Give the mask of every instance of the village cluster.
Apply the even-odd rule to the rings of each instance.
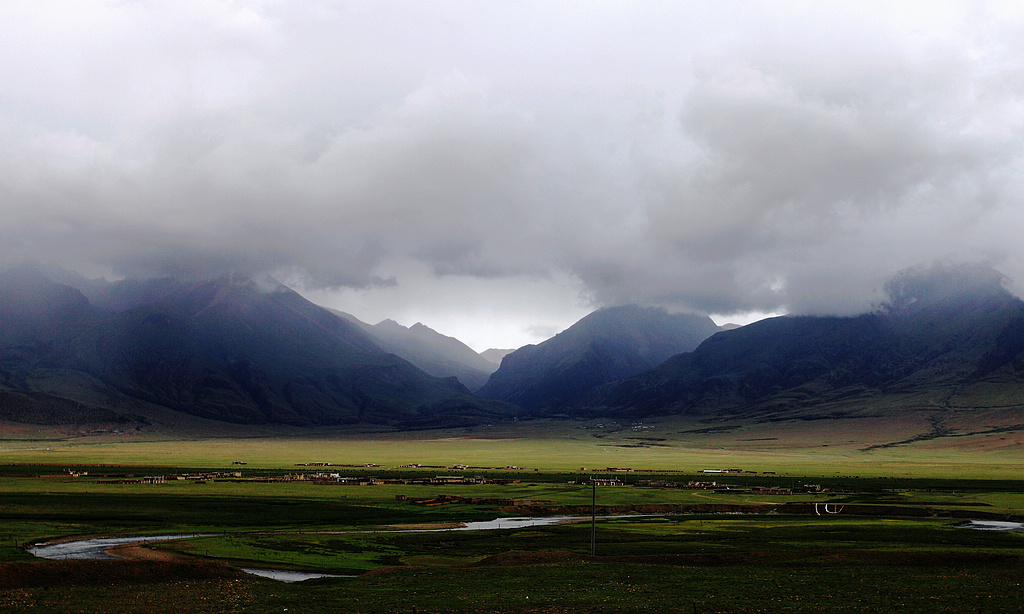
[[[99,480],[100,484],[163,484],[175,481],[185,481],[195,484],[204,484],[210,481],[237,481],[267,483],[298,482],[325,485],[350,486],[404,485],[504,485],[521,483],[522,479],[456,475],[440,475],[416,477],[381,477],[366,475],[344,475],[340,472],[325,471],[289,473],[277,476],[243,476],[242,471],[222,471],[146,476],[122,475]],[[737,487],[715,481],[693,480],[684,483],[666,480],[639,479],[627,482],[620,477],[590,476],[571,483],[600,487],[613,487],[629,485],[647,488],[711,490],[718,494],[788,495],[799,493],[820,494],[829,490],[817,484],[804,484],[797,487],[765,486]],[[400,494],[397,499],[421,505],[433,505],[457,503],[515,505],[547,503],[512,499],[484,499],[445,495],[422,499],[412,499]],[[512,465],[500,467],[473,467],[463,464],[430,466],[413,463],[405,465],[401,469],[429,469],[463,471],[468,470],[489,470],[522,471],[520,467]],[[329,462],[296,463],[298,467],[337,468],[380,468],[379,464],[371,463],[356,465],[335,465]],[[608,467],[603,469],[589,469],[591,474],[636,473],[635,469],[624,467]],[[735,474],[750,473],[737,468],[722,469],[702,469],[700,474]],[[69,470],[64,475],[75,477],[89,476],[87,472]],[[581,473],[588,473],[587,467],[580,467]],[[246,465],[241,461],[235,461],[234,465]]]

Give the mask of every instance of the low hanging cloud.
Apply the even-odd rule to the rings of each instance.
[[[772,61],[766,49],[757,63],[732,61],[707,67],[680,112],[680,132],[700,149],[696,159],[650,178],[647,184],[650,243],[664,251],[651,257],[652,276],[660,277],[656,261],[670,261],[694,270],[694,287],[672,292],[672,279],[665,279],[663,301],[680,301],[710,310],[786,308],[806,312],[856,311],[867,307],[880,279],[893,273],[894,268],[939,259],[983,260],[1019,268],[1019,252],[993,222],[1009,215],[1016,229],[1022,228],[1015,198],[1021,185],[1012,177],[1021,169],[1021,116],[1008,125],[987,126],[977,99],[994,98],[1001,104],[1020,104],[985,90],[993,81],[961,58],[913,64],[886,61],[868,71],[863,64],[807,63],[785,58]],[[723,292],[718,295],[702,292],[709,284]],[[1021,78],[1020,68],[1006,78]],[[683,271],[671,276],[685,280]]]
[[[883,282],[900,269],[938,259],[987,262],[1023,282],[1024,188],[1024,21],[1020,13],[965,3],[934,14],[875,16],[885,5],[830,10],[802,5],[709,7],[680,3],[612,7],[450,4],[160,3],[71,3],[65,15],[17,4],[0,13],[0,262],[41,261],[97,273],[130,276],[272,273],[306,289],[386,288],[411,282],[393,271],[428,271],[434,278],[493,279],[573,277],[594,305],[633,302],[721,313],[776,310],[851,313],[878,302]]]

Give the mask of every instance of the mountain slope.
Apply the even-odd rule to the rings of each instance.
[[[541,344],[526,346],[505,356],[499,368],[478,393],[482,397],[510,402],[529,410],[556,409],[570,404],[596,386],[642,372],[681,352],[688,351],[718,330],[711,318],[692,314],[668,314],[664,310],[634,306],[623,306],[599,310],[585,317],[568,329]]]
[[[496,366],[457,339],[443,335],[419,322],[410,327],[403,326],[392,320],[385,320],[375,325],[367,324],[348,314],[331,310],[358,326],[372,337],[384,350],[395,354],[407,360],[425,372],[436,377],[455,377],[470,390],[475,390],[483,385]]]
[[[738,415],[773,420],[786,418],[817,419],[861,412],[897,412],[902,408],[937,410],[1013,407],[1018,414],[1024,403],[1024,303],[1004,289],[1001,276],[981,267],[942,266],[906,273],[888,284],[889,303],[877,312],[854,317],[778,317],[717,334],[690,353],[676,356],[654,369],[624,381],[605,386],[577,405],[578,413],[637,417],[680,413],[711,416]]]
[[[35,339],[48,338],[54,330],[70,322],[88,315],[91,311],[89,303],[85,296],[78,290],[49,280],[29,269],[17,268],[0,272],[0,346],[16,344]]]
[[[453,408],[483,409],[456,380],[431,377],[406,361],[381,349],[376,342],[354,325],[313,304],[282,285],[268,286],[245,280],[218,279],[193,282],[120,282],[102,290],[101,308],[92,307],[79,291],[32,276],[3,283],[0,292],[7,304],[2,314],[6,338],[0,349],[0,391],[16,393],[21,413],[33,395],[119,411],[138,411],[156,407],[222,421],[303,425],[369,423],[378,424],[423,423],[424,411],[435,414],[438,404]],[[48,311],[38,306],[54,296],[66,299]],[[12,316],[36,313],[35,320]]]

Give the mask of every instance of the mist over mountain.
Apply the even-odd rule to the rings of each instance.
[[[367,324],[348,314],[332,310],[355,324],[370,335],[383,349],[407,360],[425,372],[436,377],[455,377],[470,390],[476,390],[485,384],[488,376],[498,367],[457,339],[442,334],[421,323],[406,327],[392,320],[384,320],[375,325]]]
[[[33,401],[79,405],[97,410],[143,414],[152,409],[168,410],[226,422],[308,425],[430,423],[439,403],[456,413],[464,406],[486,414],[459,381],[430,376],[403,359],[387,352],[359,327],[315,305],[283,285],[228,278],[184,282],[172,280],[130,281],[94,285],[87,289],[97,302],[93,306],[82,292],[32,272],[15,271],[0,277],[0,391],[15,394],[20,413],[28,412]]]
[[[515,349],[508,349],[490,348],[479,354],[493,364],[496,369],[499,365],[500,367],[501,362],[506,355],[515,351]]]
[[[665,310],[631,305],[601,309],[585,317],[565,331],[542,343],[523,347],[505,356],[498,369],[479,392],[479,396],[510,402],[529,410],[560,407],[573,402],[595,386],[627,377],[651,368],[673,355],[691,350],[719,329],[709,317],[695,314],[669,314]]]
[[[1005,278],[989,269],[976,266],[942,265],[903,272],[887,286],[888,302],[875,312],[853,317],[782,316],[712,336],[692,352],[676,356],[650,371],[596,390],[576,405],[576,414],[630,417],[672,414],[687,414],[711,417],[740,416],[758,420],[815,419],[865,414],[900,415],[900,411],[937,411],[998,409],[1019,414],[1024,402],[1024,303],[1005,289]]]
[[[982,386],[959,371],[989,373],[979,405],[1013,398],[1014,376],[999,360],[1016,348],[1008,305],[987,312],[1003,282],[982,270],[913,270],[889,282],[894,272],[940,259],[986,262],[1014,280],[1009,288],[1024,297],[1024,122],[1020,88],[1024,67],[1024,11],[1020,2],[666,2],[64,2],[54,11],[44,3],[0,1],[0,268],[33,261],[74,272],[40,269],[44,281],[10,274],[0,299],[0,382],[29,416],[33,395],[56,394],[55,410],[67,417],[80,402],[115,411],[191,412],[220,420],[424,425],[448,415],[467,422],[519,411],[469,395],[492,367],[426,329],[338,324],[309,304],[405,323],[423,322],[473,348],[515,348],[482,387],[488,398],[515,401],[526,414],[548,415],[806,407],[839,399],[887,399],[918,379],[946,392],[920,402],[938,408]],[[597,308],[628,304],[747,319],[744,314],[795,314],[695,344],[648,351],[675,333],[608,328],[550,340]],[[612,383],[650,370],[663,387],[634,384],[635,398]],[[950,295],[965,297],[960,309],[942,310]]]
[[[635,306],[599,309],[545,342],[508,353],[475,397],[459,379],[488,361],[465,345],[420,323],[408,328],[388,320],[372,326],[319,307],[278,282],[235,276],[186,281],[172,279],[107,281],[65,276],[65,284],[28,267],[0,271],[0,420],[49,425],[81,424],[136,425],[168,424],[177,415],[228,423],[313,427],[351,425],[404,429],[469,426],[514,419],[607,417],[623,420],[680,414],[716,424],[885,417],[899,421],[916,414],[932,429],[925,437],[951,432],[952,421],[990,429],[1024,429],[1024,303],[1008,291],[1006,277],[984,266],[943,264],[904,271],[885,285],[886,300],[873,311],[856,316],[782,316],[723,331],[707,317]]]
[[[50,281],[27,268],[13,268],[0,272],[0,346],[14,345],[37,339],[49,339],[54,331],[78,319],[88,316],[91,312],[89,302],[83,294],[76,289]]]
[[[1020,113],[1024,18],[1019,2],[598,2],[382,2],[64,2],[58,12],[31,2],[0,2],[0,150],[0,267],[32,259],[93,276],[189,279],[271,274],[319,305],[406,323],[421,321],[478,348],[538,344],[600,306],[636,303],[704,313],[861,314],[881,302],[882,284],[897,270],[939,258],[987,261],[1018,281],[1015,291],[1024,296],[1024,206],[1024,113]]]

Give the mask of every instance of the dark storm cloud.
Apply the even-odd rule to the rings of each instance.
[[[542,3],[345,3],[313,2],[197,2],[21,4],[0,8],[0,261],[41,260],[92,272],[136,276],[269,272],[307,290],[363,288],[368,304],[436,303],[428,281],[458,291],[448,308],[479,302],[478,320],[502,317],[502,304],[540,311],[510,314],[535,331],[569,324],[582,306],[635,302],[724,313],[750,311],[852,312],[878,302],[883,282],[899,269],[936,259],[989,262],[1017,281],[1024,281],[1024,254],[1020,252],[1024,104],[1024,20],[1013,4],[950,4],[923,10],[885,3],[824,8],[812,3],[656,3],[609,5]],[[540,295],[562,296],[573,284],[579,301],[558,320]],[[509,290],[505,301],[492,301],[504,280]]]
[[[1013,177],[1022,168],[1021,94],[1006,85],[1021,82],[1021,63],[1010,56],[1018,49],[999,46],[997,56],[978,61],[967,47],[938,47],[913,57],[891,43],[885,48],[856,47],[856,40],[845,47],[811,50],[780,44],[703,60],[678,116],[680,140],[693,146],[676,164],[642,169],[640,178],[647,217],[646,259],[611,259],[582,273],[604,301],[627,301],[638,294],[651,300],[715,311],[790,309],[799,312],[854,312],[877,302],[882,281],[899,267],[941,259],[984,261],[1021,273],[1021,254],[1008,238],[1008,229],[1021,230],[1024,219],[1016,213],[1021,184]]]

